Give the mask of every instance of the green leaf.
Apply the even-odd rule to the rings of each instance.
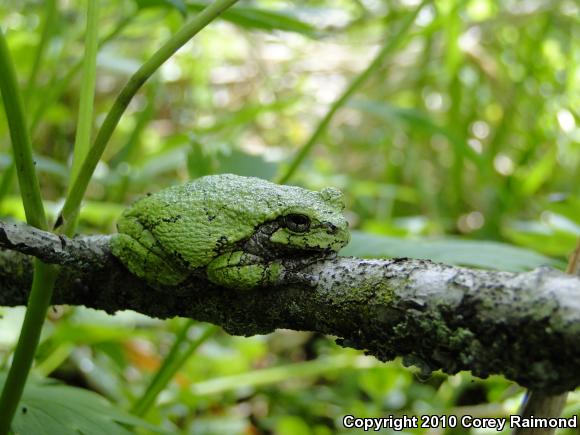
[[[38,172],[54,176],[64,181],[68,180],[70,171],[67,166],[50,157],[44,156],[37,154],[33,154],[34,163]],[[4,154],[0,154],[0,170],[7,168],[12,164],[12,159],[10,155]]]
[[[233,149],[228,155],[223,154],[219,156],[219,173],[232,173],[245,176],[253,176],[265,179],[272,179],[276,173],[278,164],[266,161],[261,155],[253,155],[237,149]]]
[[[569,196],[565,196],[561,198],[553,199],[546,205],[547,209],[557,214],[559,214],[565,217],[571,221],[576,223],[580,226],[580,197],[571,195]]]
[[[30,379],[26,386],[16,414],[12,424],[12,430],[17,434],[53,435],[99,435],[105,433],[109,435],[128,435],[132,433],[126,426],[142,427],[158,433],[163,433],[162,430],[140,419],[118,410],[102,397],[92,392],[78,388],[71,387],[49,379],[38,380]],[[0,372],[0,388],[4,385],[6,374]]]
[[[580,236],[580,226],[562,216],[548,212],[541,221],[511,221],[503,230],[504,236],[520,245],[530,248],[548,255],[559,256],[567,256],[573,251]]]
[[[554,148],[548,152],[543,156],[529,168],[519,168],[515,176],[517,181],[516,188],[519,188],[522,196],[530,196],[534,194],[549,180],[552,175],[557,162],[557,148]]]
[[[313,36],[318,30],[309,24],[297,19],[286,13],[276,12],[257,8],[236,6],[235,8],[230,9],[222,14],[223,19],[237,25],[243,27],[270,31],[279,30],[293,32]],[[207,2],[199,2],[193,1],[188,3],[188,8],[196,12],[200,11],[207,6]]]
[[[187,14],[187,8],[185,4],[182,0],[135,0],[138,8],[141,9],[156,7],[168,7],[177,9],[181,14],[184,18]]]
[[[560,262],[530,250],[502,243],[486,241],[466,240],[447,238],[432,240],[416,240],[396,238],[353,231],[351,243],[341,251],[341,255],[365,257],[405,257],[430,260],[443,263],[515,272],[528,270],[542,265],[563,266]]]
[[[205,175],[213,173],[215,165],[216,165],[214,156],[204,147],[202,143],[198,141],[195,137],[191,136],[190,142],[191,146],[187,159],[188,171],[191,179],[195,179]]]
[[[167,147],[157,154],[150,156],[137,168],[135,177],[132,180],[136,182],[147,181],[156,177],[161,174],[173,171],[177,168],[182,168],[184,163],[187,162],[187,157],[189,150],[189,145],[184,145],[172,148]]]

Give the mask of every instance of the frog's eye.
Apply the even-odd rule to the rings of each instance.
[[[289,214],[283,217],[283,221],[284,225],[291,231],[298,233],[304,233],[310,229],[310,220],[307,216],[300,214]]]

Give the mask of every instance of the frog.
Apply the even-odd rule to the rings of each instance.
[[[316,191],[289,185],[279,185],[263,179],[231,174],[206,175],[181,185],[176,185],[141,198],[123,212],[117,223],[117,232],[111,240],[111,251],[131,273],[142,279],[151,287],[160,290],[181,285],[189,279],[201,277],[218,286],[229,289],[247,290],[298,283],[316,286],[317,278],[302,271],[306,265],[335,256],[349,241],[348,223],[343,212],[345,206],[342,191],[329,187]]]

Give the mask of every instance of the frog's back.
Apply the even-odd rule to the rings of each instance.
[[[141,222],[162,245],[167,254],[179,258],[191,268],[195,268],[205,266],[220,253],[229,251],[236,243],[250,237],[259,225],[278,216],[286,206],[284,190],[297,188],[278,186],[262,179],[225,174],[203,177],[180,186],[174,186],[142,199],[135,204]]]

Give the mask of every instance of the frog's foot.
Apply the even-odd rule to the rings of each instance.
[[[207,275],[210,281],[218,285],[230,288],[245,290],[253,289],[261,287],[278,286],[294,283],[301,283],[310,286],[315,286],[317,282],[316,277],[306,274],[287,269],[281,260],[267,260],[261,257],[241,251],[237,251],[231,253],[223,254],[212,261],[207,267]]]

